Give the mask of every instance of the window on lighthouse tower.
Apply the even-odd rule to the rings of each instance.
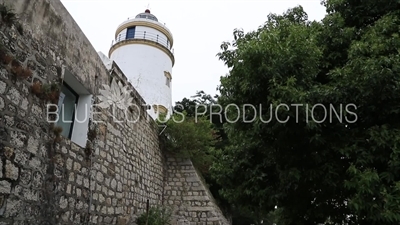
[[[172,77],[171,75],[168,71],[164,71],[164,74],[166,78],[166,84],[169,88],[170,86],[171,81]]]

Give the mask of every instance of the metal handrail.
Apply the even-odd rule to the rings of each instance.
[[[155,42],[162,45],[171,51],[172,55],[174,53],[174,49],[171,49],[169,40],[166,38],[158,34],[146,31],[135,31],[133,38],[126,38],[126,33],[127,31],[125,30],[118,35],[116,39],[112,41],[111,46],[125,40],[137,39],[154,41]]]

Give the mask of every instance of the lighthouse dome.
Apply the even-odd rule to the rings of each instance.
[[[137,15],[136,15],[135,19],[136,18],[148,19],[153,20],[158,22],[157,16],[156,18],[152,13],[151,15],[150,10],[146,9],[144,13],[141,13]]]

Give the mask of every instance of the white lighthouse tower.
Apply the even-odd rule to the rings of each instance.
[[[151,108],[147,111],[153,119],[157,118],[159,114],[164,113],[169,117],[172,113],[172,100],[171,95],[172,81],[172,68],[175,61],[172,47],[173,45],[173,36],[169,29],[162,23],[147,9],[144,13],[140,13],[134,18],[130,18],[118,26],[115,35],[115,40],[109,51],[109,58],[117,63],[117,64],[131,82],[138,92]]]

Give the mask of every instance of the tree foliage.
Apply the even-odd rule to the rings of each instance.
[[[186,111],[180,114],[175,114],[165,123],[166,129],[163,131],[162,140],[165,145],[165,149],[179,157],[190,158],[198,169],[204,174],[208,173],[208,169],[213,160],[212,155],[213,147],[217,139],[211,123],[204,116],[196,118],[192,117],[188,117]]]
[[[269,15],[267,22],[254,32],[245,33],[239,29],[233,32],[234,41],[222,43],[219,57],[230,69],[230,74],[221,78],[219,103],[226,107],[230,104],[236,104],[243,110],[237,122],[224,124],[224,131],[228,134],[229,146],[217,151],[217,158],[212,167],[214,177],[222,187],[221,193],[234,204],[238,204],[264,216],[278,207],[279,213],[279,224],[297,225],[322,223],[331,224],[400,224],[400,141],[399,117],[400,101],[399,88],[400,50],[400,9],[398,1],[383,1],[330,0],[322,2],[327,8],[327,16],[320,22],[310,22],[302,7],[292,8],[282,15]],[[283,123],[274,118],[266,122],[279,104],[303,104],[296,110],[293,106],[288,110],[282,107],[276,112],[280,120],[290,119]],[[328,118],[323,110],[316,110],[310,119],[310,107],[322,103],[328,110]],[[227,115],[232,118],[239,116],[237,110],[228,110]],[[343,114],[340,120],[333,114],[333,110]],[[352,114],[344,107],[353,103]],[[256,106],[256,110],[246,107],[246,103]],[[315,122],[325,119],[322,123]]]

